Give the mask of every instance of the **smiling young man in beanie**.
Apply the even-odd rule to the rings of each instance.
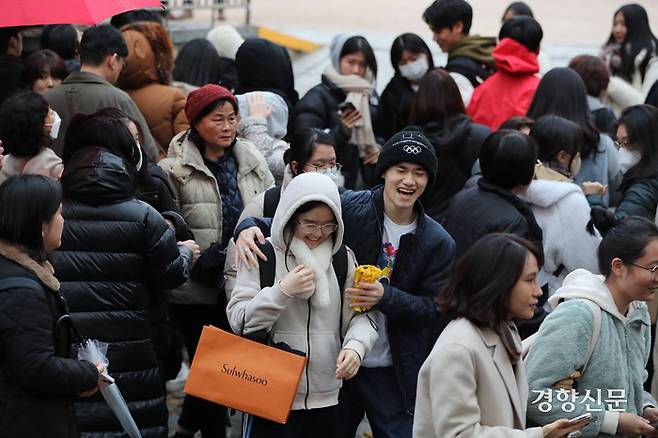
[[[370,307],[379,311],[372,314],[373,321],[377,324],[379,339],[353,379],[344,382],[339,399],[339,437],[353,438],[365,412],[376,438],[404,438],[412,436],[413,415],[418,371],[427,355],[431,330],[438,318],[438,312],[434,299],[454,257],[456,244],[443,227],[426,215],[417,199],[436,178],[437,158],[427,138],[417,129],[412,127],[395,134],[384,146],[377,164],[377,173],[383,180],[384,184],[366,191],[346,191],[340,196],[345,227],[344,242],[353,250],[359,263],[379,266],[385,270],[386,276],[374,283],[361,283],[359,289],[353,288],[346,289],[345,299],[353,300],[352,306]],[[264,238],[259,230],[254,227],[235,240],[244,263],[249,263],[245,251],[259,252],[252,238]],[[240,224],[235,235],[255,224],[268,233],[269,221],[252,218]]]

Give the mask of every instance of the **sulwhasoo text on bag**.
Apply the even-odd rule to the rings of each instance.
[[[222,366],[221,373],[240,378],[246,381],[251,382],[265,386],[269,385],[267,379],[259,377],[249,374],[245,368],[241,372],[236,366],[232,366],[229,364],[224,363]]]

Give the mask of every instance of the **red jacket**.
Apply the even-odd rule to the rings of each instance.
[[[536,75],[539,71],[539,65],[536,53],[530,51],[524,46],[511,38],[503,38],[492,52],[495,62],[496,72],[475,89],[467,111],[473,122],[485,125],[495,130],[508,119],[514,116],[525,116],[540,80]]]

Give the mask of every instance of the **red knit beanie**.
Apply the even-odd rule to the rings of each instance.
[[[195,123],[198,116],[207,107],[214,102],[223,99],[229,100],[236,108],[240,107],[236,98],[228,89],[221,86],[213,84],[208,84],[192,92],[188,95],[185,107],[185,113],[190,124]]]

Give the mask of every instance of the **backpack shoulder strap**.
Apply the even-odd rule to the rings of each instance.
[[[589,349],[587,357],[585,362],[581,370],[583,374],[589,362],[594,350],[600,334],[601,326],[601,309],[595,302],[588,300],[584,299],[580,301],[582,301],[589,306],[593,314],[593,331]]]
[[[337,279],[339,286],[339,288],[342,292],[345,286],[345,283],[347,276],[348,259],[346,246],[343,244],[332,258],[332,263]],[[343,296],[341,292],[341,297]]]
[[[0,291],[16,288],[22,288],[42,290],[44,288],[37,281],[29,278],[21,277],[8,277],[0,280]]]
[[[257,243],[260,250],[264,253],[267,258],[267,262],[259,258],[258,257],[260,278],[260,284],[261,288],[270,287],[274,284],[276,267],[276,258],[274,249],[270,241],[266,240],[264,244]]]
[[[275,186],[265,191],[264,196],[264,200],[263,217],[267,217],[271,218],[273,217],[280,200],[281,192],[281,187]]]

